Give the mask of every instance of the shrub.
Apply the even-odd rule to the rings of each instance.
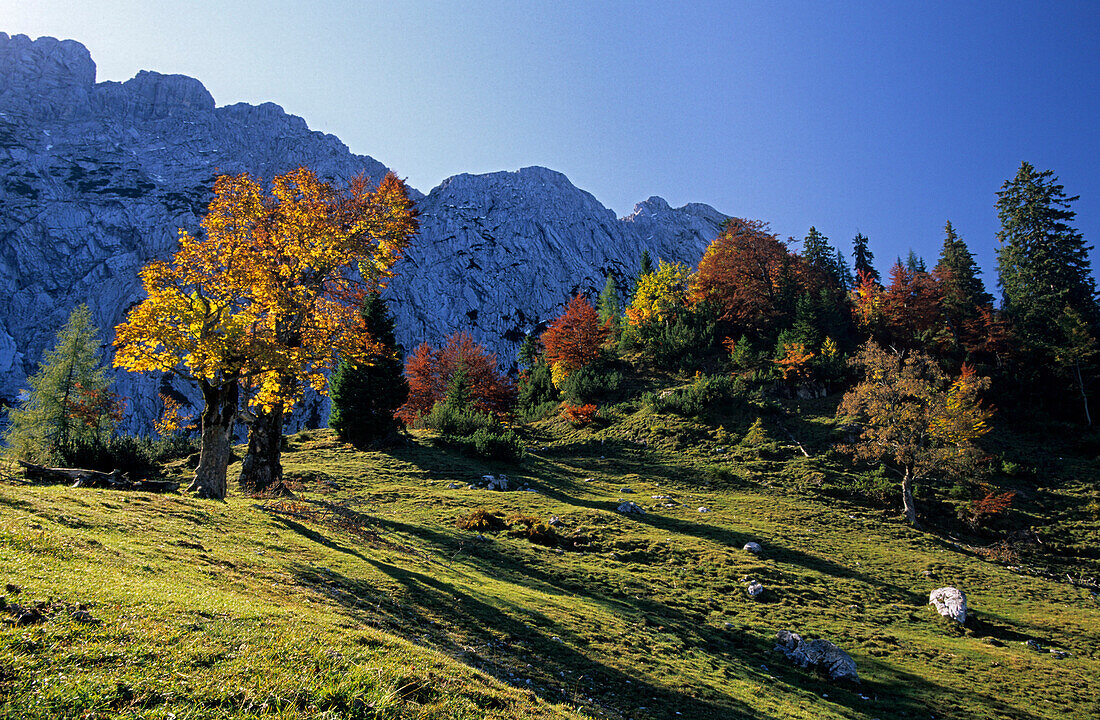
[[[691,385],[673,390],[660,395],[648,393],[643,396],[643,401],[658,411],[674,413],[686,417],[702,417],[713,411],[742,397],[744,386],[742,380],[723,376],[714,376],[698,375]]]
[[[593,363],[569,374],[561,383],[561,388],[565,401],[574,404],[585,404],[610,399],[619,389],[622,383],[622,374],[615,370],[608,368],[606,363]]]
[[[572,405],[567,403],[562,406],[561,413],[563,417],[575,427],[580,428],[588,425],[595,419],[597,412],[597,406],[593,404],[577,405]]]
[[[475,454],[483,458],[508,462],[518,462],[524,456],[524,447],[518,436],[511,429],[495,430],[480,428],[469,439]]]
[[[545,363],[539,362],[521,374],[519,384],[518,403],[521,413],[549,402],[556,402],[559,396],[559,392],[552,382],[550,367]]]
[[[482,506],[474,509],[471,513],[458,518],[456,522],[457,527],[461,529],[475,531],[495,531],[505,528],[505,523],[497,512],[490,511]]]
[[[559,403],[556,401],[548,401],[525,409],[521,409],[516,418],[522,423],[531,423],[546,419],[553,416],[558,413]]]
[[[434,430],[441,435],[465,437],[471,436],[479,430],[493,428],[497,424],[488,413],[479,411],[466,406],[455,405],[441,400],[435,404],[429,413],[420,417],[416,423],[416,427]]]
[[[69,467],[79,467],[105,472],[110,472],[117,469],[132,479],[138,479],[159,474],[158,465],[167,461],[188,456],[197,449],[197,440],[182,436],[172,436],[155,440],[147,437],[124,435],[117,435],[103,442],[85,439],[75,439],[56,449],[46,460],[50,464]]]
[[[561,536],[551,527],[542,521],[536,516],[514,512],[505,517],[504,522],[510,527],[509,534],[515,537],[522,537],[535,544],[551,547],[557,546],[562,540]]]

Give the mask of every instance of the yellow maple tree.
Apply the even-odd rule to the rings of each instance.
[[[325,371],[332,368],[338,355],[366,363],[375,348],[363,335],[357,302],[366,290],[383,285],[417,228],[416,214],[403,182],[389,173],[374,190],[363,176],[338,189],[302,167],[274,178],[271,194],[251,175],[221,176],[215,181],[214,197],[202,222],[203,238],[180,230],[180,249],[170,260],[151,263],[140,272],[147,296],[116,329],[116,366],[138,372],[171,372],[198,384],[204,396],[200,461],[191,488],[203,496],[224,498],[229,447],[242,381],[250,388],[248,402],[255,412],[249,435],[264,434],[255,449],[250,436],[250,455],[267,454],[251,467],[272,468],[279,475],[277,438],[272,451],[269,438],[281,436],[283,413],[299,399],[305,387],[325,388]]]

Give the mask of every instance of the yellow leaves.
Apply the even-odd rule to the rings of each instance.
[[[274,178],[270,194],[248,174],[217,177],[208,214],[201,220],[205,235],[201,240],[181,229],[178,250],[170,262],[152,262],[140,272],[147,299],[132,310],[116,331],[116,366],[135,371],[172,371],[219,384],[254,377],[252,403],[265,407],[292,404],[306,384],[320,391],[325,386],[324,371],[332,367],[338,352],[353,360],[366,357],[371,344],[363,340],[357,305],[364,290],[392,274],[392,267],[417,230],[416,216],[403,183],[390,174],[372,191],[365,177],[356,178],[345,189],[336,189],[304,167]],[[364,280],[353,280],[357,268]]]
[[[569,368],[562,361],[552,363],[550,367],[551,375],[551,382],[555,388],[560,388],[563,381],[567,378],[570,373]]]
[[[635,327],[655,321],[662,321],[687,305],[687,287],[691,276],[689,267],[680,263],[668,263],[660,261],[658,269],[653,273],[642,276],[639,280],[633,301],[625,311],[630,324]]]

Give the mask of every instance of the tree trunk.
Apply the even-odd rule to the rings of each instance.
[[[200,387],[205,402],[201,417],[201,446],[199,463],[188,491],[196,491],[199,497],[221,500],[225,498],[227,485],[227,468],[231,454],[231,442],[237,410],[239,390],[236,382],[216,385],[200,379]]]
[[[1078,359],[1075,364],[1076,373],[1079,387],[1082,397],[1087,426],[1091,428],[1092,426],[1091,415],[1089,410],[1088,397],[1085,388],[1080,368],[1080,363]]]
[[[241,489],[250,492],[262,492],[282,480],[281,451],[283,423],[283,407],[277,407],[271,411],[259,410],[250,426],[248,448],[247,453],[243,461],[239,482]]]
[[[913,491],[913,475],[911,469],[906,468],[902,481],[902,494],[904,513],[907,522],[915,528],[919,528]]]

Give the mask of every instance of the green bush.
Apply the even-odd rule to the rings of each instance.
[[[549,365],[539,361],[521,376],[518,391],[518,406],[521,413],[551,402],[557,402],[559,395],[558,389],[553,385]]]
[[[621,373],[608,367],[603,363],[594,363],[570,374],[561,384],[561,388],[565,401],[572,404],[584,404],[605,401],[614,395],[621,387],[623,378]]]
[[[471,436],[480,429],[491,429],[497,424],[492,417],[487,413],[473,409],[468,406],[461,406],[441,400],[435,404],[430,412],[417,420],[416,427],[434,430],[444,436],[452,436],[465,437]]]
[[[560,403],[556,401],[547,401],[529,408],[521,408],[517,414],[517,419],[522,423],[531,423],[546,419],[556,415],[559,409]]]
[[[103,442],[85,439],[75,439],[58,448],[46,459],[48,464],[66,467],[77,467],[106,472],[110,472],[117,469],[132,479],[138,479],[158,475],[159,465],[169,460],[185,457],[198,449],[197,441],[184,436],[172,436],[155,440],[147,437],[124,435],[117,435]]]
[[[673,390],[661,395],[646,392],[643,396],[643,403],[660,412],[670,412],[686,417],[704,417],[743,399],[744,391],[744,383],[739,379],[722,375],[714,376],[699,375],[691,385]]]

